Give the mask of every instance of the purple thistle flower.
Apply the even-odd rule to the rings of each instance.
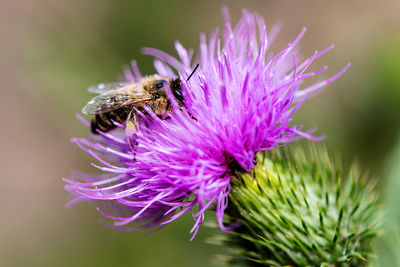
[[[275,36],[274,31],[268,35],[263,19],[256,14],[243,11],[243,15],[236,27],[232,28],[227,9],[223,9],[225,27],[222,40],[218,38],[218,30],[213,31],[207,42],[205,34],[200,35],[200,52],[193,61],[193,50],[187,50],[177,41],[175,45],[178,59],[156,49],[146,48],[143,53],[156,57],[154,65],[159,75],[174,78],[178,72],[181,79],[185,108],[180,108],[176,101],[171,101],[174,108],[168,120],[162,120],[147,110],[151,117],[143,116],[138,132],[134,136],[126,137],[121,124],[117,130],[92,137],[95,141],[77,138],[72,140],[104,165],[92,165],[108,174],[102,175],[84,175],[68,181],[66,189],[76,196],[72,203],[84,200],[94,202],[101,214],[115,221],[112,227],[128,230],[134,230],[169,223],[190,210],[195,222],[190,232],[195,236],[204,219],[205,210],[216,202],[216,213],[220,228],[225,231],[231,228],[223,225],[223,215],[228,203],[231,176],[237,171],[250,171],[254,168],[256,152],[278,147],[302,137],[315,141],[321,138],[311,136],[311,131],[302,131],[302,126],[293,125],[291,117],[306,99],[343,74],[350,65],[346,65],[340,72],[327,79],[300,90],[303,80],[325,70],[326,66],[312,72],[306,72],[313,61],[333,47],[329,47],[320,52],[316,52],[309,58],[298,64],[295,49],[306,30],[302,30],[298,37],[281,52],[272,55],[268,47]],[[131,70],[125,69],[125,78],[129,81],[139,81],[143,78],[135,62]],[[200,67],[190,80],[186,81],[193,68],[194,63],[199,63]],[[134,154],[128,143],[128,138],[134,139]],[[122,227],[136,221],[136,227]]]

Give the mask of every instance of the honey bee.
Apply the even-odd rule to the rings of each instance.
[[[92,99],[82,108],[82,113],[95,116],[91,122],[91,131],[95,134],[102,132],[108,132],[116,127],[115,122],[122,124],[126,122],[125,131],[129,137],[136,132],[140,118],[136,110],[148,115],[143,105],[144,105],[158,117],[164,119],[165,115],[172,111],[172,106],[167,95],[167,90],[170,90],[179,106],[184,106],[181,83],[180,78],[168,78],[157,75],[154,75],[143,78],[140,82],[118,82],[104,83],[87,88],[89,92],[100,94]],[[187,80],[189,80],[199,66],[198,64],[189,76]]]

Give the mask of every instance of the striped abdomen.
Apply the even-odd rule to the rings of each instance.
[[[109,112],[95,115],[91,122],[91,129],[92,133],[97,134],[98,134],[98,130],[102,131],[103,132],[107,132],[117,127],[116,126],[113,122],[124,123],[126,120],[133,107],[134,106],[126,106],[119,109],[113,110]]]

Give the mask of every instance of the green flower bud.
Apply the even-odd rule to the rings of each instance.
[[[379,219],[375,186],[361,175],[357,167],[353,166],[346,176],[342,177],[341,168],[330,160],[325,149],[317,149],[314,145],[306,151],[298,146],[290,146],[258,154],[258,163],[251,173],[240,173],[233,179],[229,205],[226,213],[230,222],[239,221],[242,225],[234,231],[226,233],[219,241],[225,245],[231,255],[223,257],[226,262],[252,266],[361,266],[367,264],[372,252],[371,242],[377,234],[377,227]]]

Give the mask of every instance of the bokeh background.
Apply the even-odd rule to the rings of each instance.
[[[219,249],[204,242],[211,234],[211,230],[203,227],[194,241],[189,243],[191,222],[189,217],[178,220],[155,234],[114,232],[101,226],[98,222],[101,216],[89,204],[82,204],[68,210],[63,207],[70,197],[63,189],[62,177],[68,177],[73,169],[96,171],[89,168],[90,158],[68,141],[72,137],[88,135],[87,131],[74,117],[91,96],[86,90],[88,86],[99,82],[116,80],[124,65],[136,58],[143,73],[153,74],[152,58],[141,55],[141,47],[155,47],[174,54],[173,41],[178,39],[187,47],[198,48],[199,32],[210,33],[214,27],[222,27],[221,6],[228,5],[234,22],[238,20],[242,8],[259,11],[270,27],[277,21],[283,25],[282,32],[273,47],[277,51],[293,40],[303,26],[308,26],[308,32],[301,43],[303,55],[307,56],[333,43],[337,47],[314,63],[314,68],[329,65],[326,76],[335,73],[348,62],[352,63],[351,69],[337,81],[327,87],[323,93],[306,103],[295,118],[307,127],[318,125],[318,133],[328,135],[325,144],[332,153],[339,152],[346,167],[355,159],[379,182],[384,200],[383,205],[391,208],[385,221],[395,227],[399,225],[400,181],[400,86],[400,0],[311,1],[307,0],[190,1],[184,0],[152,1],[94,0],[0,0],[0,60],[1,102],[0,162],[2,175],[0,181],[0,266],[209,266]],[[395,266],[400,251],[392,247],[398,242],[396,231],[377,241],[379,266]]]

